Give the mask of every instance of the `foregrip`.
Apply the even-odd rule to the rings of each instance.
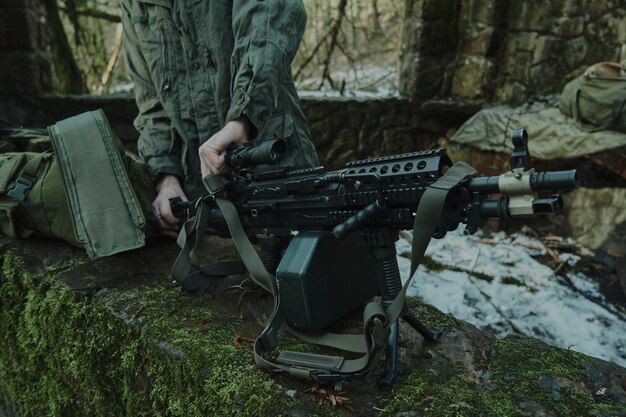
[[[384,208],[384,207],[378,200],[370,204],[353,216],[349,218],[344,222],[335,226],[332,233],[338,239],[344,239],[353,231],[357,229],[371,217]]]
[[[379,286],[380,293],[383,299],[383,305],[389,305],[391,302],[402,289],[402,284],[396,254],[395,246],[389,245],[380,247],[372,248],[372,252]]]

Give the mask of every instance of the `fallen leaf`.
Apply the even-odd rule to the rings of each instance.
[[[238,349],[242,349],[247,348],[241,344],[242,342],[253,343],[256,341],[252,338],[239,335],[236,335],[233,340],[233,346]]]
[[[204,333],[206,332],[206,328],[205,326],[208,321],[208,318],[203,318],[197,323],[196,328],[200,333]]]
[[[344,396],[345,392],[334,393],[318,385],[316,385],[304,391],[319,395],[319,404],[321,405],[325,402],[330,404],[333,406],[339,406],[346,409],[350,411],[354,411],[352,407],[352,401],[348,398]]]

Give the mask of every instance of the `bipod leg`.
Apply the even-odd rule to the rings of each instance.
[[[386,353],[385,371],[384,372],[377,381],[380,386],[390,386],[394,384],[397,377],[397,363],[398,341],[398,321],[396,320],[390,327],[390,332],[387,344]]]
[[[374,259],[378,283],[383,305],[387,308],[402,288],[401,280],[397,260],[395,247],[391,241],[390,244],[371,247],[372,252]],[[395,381],[397,376],[398,326],[398,321],[390,324],[390,333],[387,344],[385,370],[378,380],[379,385],[386,386],[392,385]]]
[[[430,329],[423,323],[410,313],[409,313],[407,308],[407,312],[400,317],[421,335],[426,339],[433,342],[439,340],[443,334],[443,330],[434,329]]]
[[[389,306],[402,289],[402,283],[397,262],[396,251],[393,237],[385,236],[381,239],[385,244],[370,245],[374,260],[379,288],[382,298],[382,302],[385,307]],[[379,385],[387,386],[392,385],[395,381],[397,376],[398,334],[399,325],[397,321],[391,324],[389,338],[387,343],[385,371],[380,377],[378,381]],[[409,312],[406,302],[400,317],[421,335],[426,339],[430,341],[435,341],[441,338],[443,331],[435,329],[430,329]]]

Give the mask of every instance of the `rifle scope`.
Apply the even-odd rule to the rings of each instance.
[[[571,190],[579,187],[579,181],[576,169],[575,170],[561,171],[536,173],[530,174],[530,185],[533,191],[564,190]],[[467,187],[470,191],[493,193],[500,193],[499,184],[500,176],[490,176],[486,177],[473,178],[468,182]]]
[[[258,165],[269,164],[275,164],[281,161],[285,154],[286,148],[286,141],[282,139],[261,142],[258,146],[253,142],[249,142],[239,149],[233,146],[228,150],[226,158],[226,164],[231,168],[237,170],[254,167]]]

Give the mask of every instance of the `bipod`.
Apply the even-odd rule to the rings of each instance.
[[[385,307],[389,306],[402,289],[402,285],[394,242],[398,239],[397,235],[393,236],[388,233],[375,233],[375,238],[366,235],[366,241],[370,247],[375,263],[377,280],[382,298],[382,302]],[[389,386],[393,385],[397,377],[398,339],[399,324],[397,319],[390,327],[390,332],[387,343],[385,362],[385,369],[377,381],[380,386]],[[440,330],[431,329],[410,313],[406,301],[400,317],[423,337],[429,341],[438,341],[444,333]]]

